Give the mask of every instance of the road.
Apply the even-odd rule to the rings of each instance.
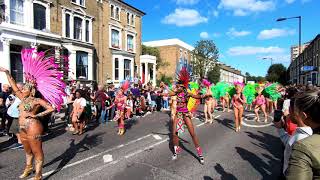
[[[106,125],[92,126],[83,136],[73,136],[70,132],[66,132],[63,123],[58,124],[52,128],[53,133],[45,138],[43,146],[45,154],[45,160],[43,172],[45,179],[52,179],[63,180],[67,179],[106,180],[135,180],[182,179],[191,180],[202,179],[206,180],[217,179],[237,179],[241,180],[276,179],[281,171],[282,146],[275,128],[269,123],[252,122],[252,114],[247,112],[241,132],[237,134],[233,128],[233,117],[232,113],[215,112],[216,121],[212,124],[205,124],[199,119],[193,120],[197,134],[204,152],[205,164],[201,166],[196,157],[196,152],[188,132],[184,133],[181,137],[181,144],[184,150],[175,161],[171,160],[172,153],[169,144],[169,114],[161,112],[157,112],[127,123],[128,130],[124,136],[116,136],[116,123],[111,122]],[[19,174],[23,171],[25,158],[23,150],[12,150],[4,148],[4,143],[0,143],[0,179],[18,179]]]

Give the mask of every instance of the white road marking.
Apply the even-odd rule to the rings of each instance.
[[[222,115],[217,115],[215,118],[215,119],[220,117]]]
[[[144,136],[143,136],[135,140],[133,140],[125,144],[120,145],[115,147],[102,152],[95,155],[89,157],[82,160],[77,161],[73,163],[67,165],[63,167],[60,171],[67,168],[71,167],[84,162],[97,157],[107,153],[114,150],[118,149],[122,147],[127,146],[141,140],[149,137],[153,135],[154,134],[149,134]],[[56,170],[52,170],[43,174],[43,177],[47,176],[54,172]],[[28,179],[31,180],[33,179]]]
[[[169,138],[167,138],[163,140],[151,145],[147,147],[136,151],[128,155],[123,157],[124,158],[120,158],[120,159],[107,164],[105,164],[92,170],[81,175],[73,179],[78,179],[83,178],[87,176],[92,175],[92,173],[94,173],[102,170],[112,164],[117,164],[119,162],[129,158],[145,151],[161,144],[169,140]]]
[[[242,120],[242,125],[249,127],[253,127],[260,128],[267,127],[273,125],[273,123],[271,123],[260,125],[254,125],[248,124],[243,121]]]
[[[153,137],[157,140],[161,140],[162,138],[158,135],[154,134]]]
[[[195,126],[198,127],[199,127],[205,124],[206,123],[201,123],[197,125]]]
[[[113,158],[111,154],[106,154],[108,155],[104,155],[103,158],[104,163],[108,163],[113,161]]]

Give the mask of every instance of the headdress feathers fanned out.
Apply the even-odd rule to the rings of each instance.
[[[186,67],[183,67],[180,71],[178,75],[178,79],[179,83],[183,84],[185,88],[188,88],[188,86],[190,78],[189,72],[188,72]]]
[[[23,49],[21,54],[22,58],[22,62],[25,76],[27,83],[32,84],[42,95],[46,100],[56,108],[57,108],[59,111],[63,102],[63,96],[65,96],[65,88],[66,86],[64,82],[61,78],[63,77],[63,73],[57,69],[58,66],[55,62],[55,58],[54,54],[46,56],[44,52],[36,52],[35,49]],[[62,57],[67,61],[68,57]]]

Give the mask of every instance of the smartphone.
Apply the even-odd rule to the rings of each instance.
[[[283,115],[283,114],[282,110],[275,110],[274,113],[274,122],[278,122],[282,120],[281,119]]]

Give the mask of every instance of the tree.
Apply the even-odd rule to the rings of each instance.
[[[165,74],[161,74],[159,79],[157,81],[157,86],[159,86],[160,82],[164,82],[166,84],[170,84],[173,79],[171,76],[166,76]]]
[[[214,68],[219,56],[219,52],[215,44],[212,40],[201,40],[196,43],[195,48],[193,51],[194,58],[195,58],[192,62],[193,70],[193,74],[201,78],[205,78],[203,77],[207,75],[205,74],[210,71]]]
[[[262,82],[266,81],[265,77],[259,76],[251,76],[250,73],[246,72],[245,74],[247,82],[248,81],[253,81],[259,83],[257,82]]]
[[[286,77],[286,71],[287,71],[286,67],[281,64],[274,64],[270,66],[267,73],[266,79],[271,82],[278,82],[282,84],[287,84]]]
[[[157,69],[161,66],[167,66],[168,64],[167,62],[163,62],[160,56],[160,52],[158,48],[154,47],[150,47],[148,46],[142,45],[142,55],[151,55],[156,57],[157,59]]]
[[[219,66],[215,66],[212,68],[213,69],[209,71],[207,77],[208,75],[208,80],[211,82],[216,84],[216,83],[220,81],[220,68]]]

